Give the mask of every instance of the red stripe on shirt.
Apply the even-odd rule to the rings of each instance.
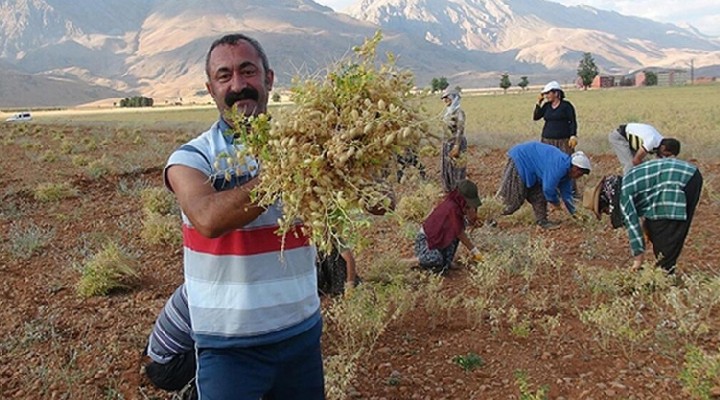
[[[202,235],[190,226],[183,225],[183,238],[185,247],[197,252],[221,256],[226,255],[248,256],[280,251],[282,246],[282,237],[276,234],[277,226],[266,227],[247,230],[235,230],[227,233],[217,238],[208,238]],[[309,240],[301,231],[300,226],[296,226],[289,233],[285,235],[284,250],[291,250],[309,245]]]

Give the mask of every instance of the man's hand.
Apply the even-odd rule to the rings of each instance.
[[[642,265],[644,261],[644,253],[638,254],[640,255],[635,256],[632,268],[632,271],[639,271],[642,267]]]
[[[568,140],[568,146],[574,150],[578,143],[577,137],[573,135]]]
[[[455,158],[457,158],[458,157],[460,153],[460,149],[459,145],[454,145],[450,151],[449,153],[450,157]]]
[[[479,262],[483,260],[485,258],[477,247],[473,247],[470,251],[472,258],[477,262]]]

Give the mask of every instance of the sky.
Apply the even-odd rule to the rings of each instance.
[[[720,37],[720,0],[589,0],[555,0],[554,2],[570,6],[584,4],[598,9],[616,11],[622,14],[647,18],[657,21],[671,23],[679,25],[690,24],[706,35]],[[348,6],[359,0],[315,0],[316,2],[330,7],[337,11],[341,11]]]

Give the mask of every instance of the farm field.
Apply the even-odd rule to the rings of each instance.
[[[533,224],[529,206],[510,217],[497,217],[500,206],[494,198],[509,145],[538,138],[542,123],[530,120],[536,93],[467,96],[462,103],[468,117],[468,171],[483,195],[482,219],[497,218],[497,226],[478,226],[471,234],[486,256],[482,262],[464,261],[444,277],[429,276],[397,262],[412,255],[413,234],[424,216],[439,199],[438,155],[428,151],[421,159],[428,169],[427,183],[413,175],[395,188],[399,202],[396,214],[375,219],[368,233],[368,247],[357,252],[359,271],[365,282],[346,296],[323,300],[326,383],[329,399],[707,399],[720,396],[720,254],[715,237],[720,220],[720,148],[716,139],[720,129],[720,86],[573,91],[567,95],[578,111],[580,146],[593,159],[593,173],[579,182],[581,188],[620,168],[606,141],[608,131],[627,121],[647,122],[684,143],[681,158],[697,163],[706,181],[697,214],[680,261],[678,277],[670,279],[648,265],[642,272],[628,272],[631,262],[625,230],[610,230],[608,218],[598,221],[583,209],[576,220],[560,212],[550,216],[562,222],[562,230],[540,231]],[[162,166],[172,150],[207,127],[217,115],[211,107],[135,112],[38,112],[30,124],[0,124],[0,197],[0,277],[0,399],[168,399],[172,396],[152,388],[141,373],[144,346],[158,312],[183,278],[178,210],[162,189]],[[85,272],[102,258],[135,267],[137,274],[124,288],[105,295],[82,297],[77,290]],[[435,96],[427,100],[428,114],[437,115],[443,106]]]

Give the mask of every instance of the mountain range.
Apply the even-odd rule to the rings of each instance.
[[[691,59],[698,70],[720,66],[720,38],[706,36],[694,29],[581,6],[568,7],[545,0],[359,0],[343,14],[309,0],[0,0],[0,107],[70,106],[103,99],[141,95],[154,98],[156,104],[180,101],[206,101],[204,63],[205,54],[212,41],[225,33],[244,32],[263,43],[277,76],[276,88],[287,86],[293,75],[316,73],[381,28],[385,36],[380,49],[398,55],[398,64],[415,72],[417,86],[427,86],[433,77],[446,76],[451,84],[466,87],[496,86],[501,72],[529,76],[531,83],[553,79],[571,81],[583,52],[591,52],[601,71],[618,73],[645,67],[686,68]]]

